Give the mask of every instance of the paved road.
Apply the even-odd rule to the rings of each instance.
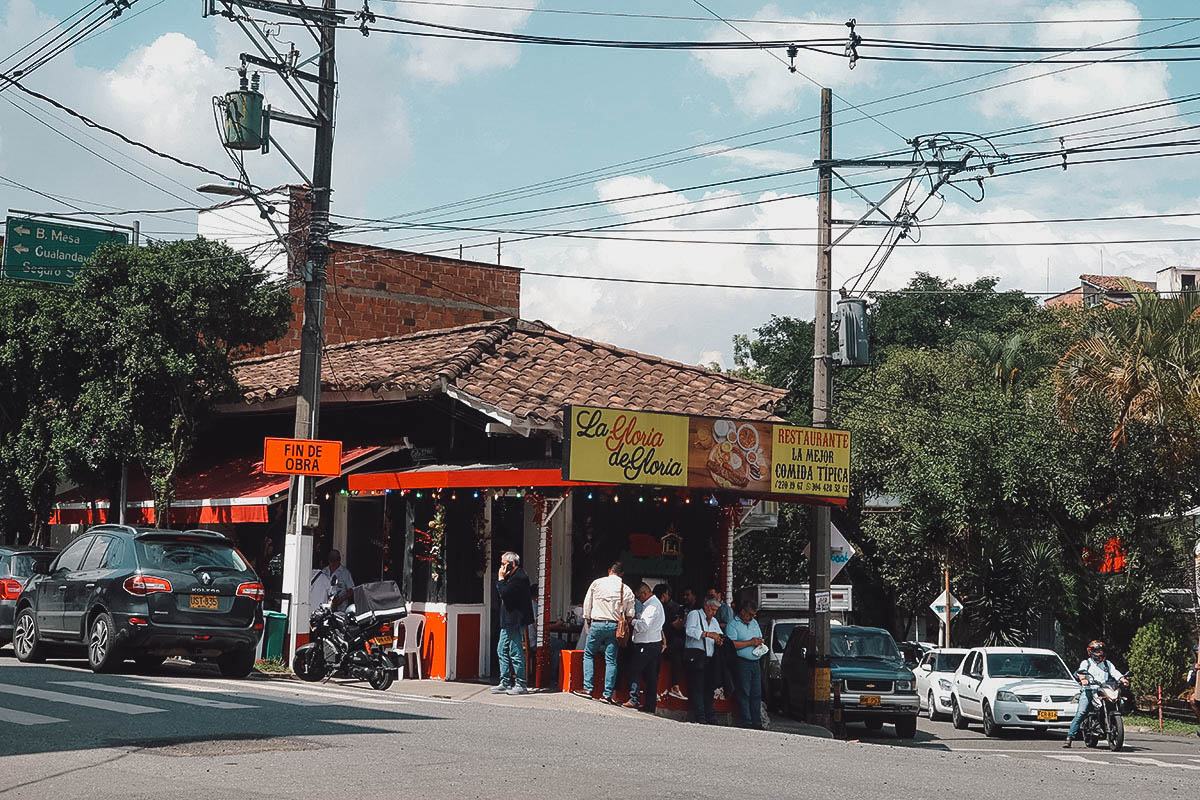
[[[1089,761],[1061,761],[1058,742],[1015,737],[992,743],[976,731],[963,733],[936,722],[913,743],[900,744],[886,736],[862,742],[841,742],[786,734],[693,726],[621,711],[567,695],[508,698],[426,682],[399,684],[385,694],[350,685],[318,686],[273,680],[227,681],[204,669],[168,666],[155,674],[92,675],[79,661],[21,666],[7,649],[0,654],[0,798],[155,798],[305,798],[392,796],[417,797],[612,797],[616,796],[870,798],[922,797],[936,787],[974,798],[1107,792],[1123,798],[1160,798],[1173,791],[1194,791],[1200,780],[1200,741],[1131,737],[1131,751],[1121,754],[1069,753]],[[443,692],[472,700],[429,696]]]

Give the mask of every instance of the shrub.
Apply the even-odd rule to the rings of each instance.
[[[1133,672],[1132,683],[1137,696],[1156,694],[1157,687],[1162,686],[1165,694],[1182,680],[1191,652],[1191,646],[1180,625],[1171,623],[1160,617],[1142,626],[1134,637],[1129,650],[1129,669]]]

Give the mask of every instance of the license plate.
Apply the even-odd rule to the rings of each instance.
[[[371,644],[378,646],[392,646],[395,638],[389,635],[387,636],[379,636],[372,639]]]
[[[859,705],[864,706],[877,707],[881,705],[881,696],[877,695],[861,695],[859,699]]]
[[[209,610],[214,611],[218,610],[218,597],[215,595],[200,595],[192,594],[189,598],[189,608],[199,610]]]
[[[1040,721],[1057,721],[1058,717],[1058,713],[1057,710],[1039,710],[1037,713],[1037,719]]]

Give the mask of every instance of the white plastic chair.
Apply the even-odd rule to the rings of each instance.
[[[399,639],[401,626],[404,630],[403,643],[402,649],[393,649],[393,651],[401,655],[403,659],[400,675],[400,679],[404,679],[408,670],[409,656],[413,657],[417,678],[422,679],[421,649],[423,640],[423,631],[425,624],[425,615],[417,613],[411,613],[401,619],[396,621],[393,626],[393,636]]]

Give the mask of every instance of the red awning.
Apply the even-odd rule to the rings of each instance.
[[[289,477],[262,473],[262,455],[248,455],[186,467],[177,481],[176,498],[171,511],[171,524],[199,524],[267,522],[269,506],[286,498],[289,485]],[[98,524],[109,520],[109,502],[93,500],[97,493],[78,487],[60,495],[50,518],[50,524]],[[127,491],[126,520],[129,524],[154,524],[154,509],[148,482],[142,474],[131,472]],[[343,449],[342,471],[368,463],[391,451],[393,447],[356,447]],[[332,479],[320,479],[318,484]]]
[[[563,479],[561,469],[553,468],[443,467],[434,469],[422,468],[404,471],[359,474],[348,476],[348,488],[352,491],[364,492],[394,490],[473,488],[501,489],[506,488],[532,488],[613,485],[608,484],[568,481]]]

